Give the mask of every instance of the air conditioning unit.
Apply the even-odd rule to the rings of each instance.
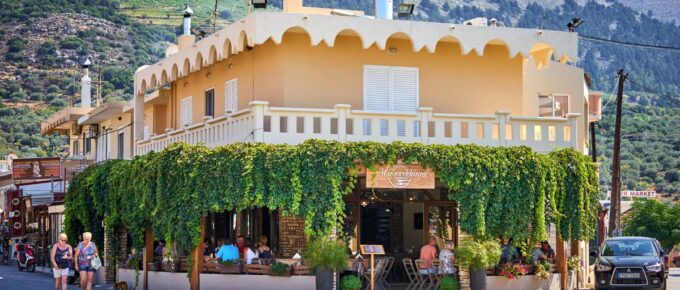
[[[464,25],[479,26],[488,26],[488,19],[485,17],[477,17],[463,22]]]

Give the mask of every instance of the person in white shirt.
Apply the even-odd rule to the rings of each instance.
[[[246,264],[251,264],[253,258],[258,258],[258,254],[257,245],[254,243],[250,244],[249,244],[246,251]]]

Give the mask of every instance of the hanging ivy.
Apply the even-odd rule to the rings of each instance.
[[[330,141],[310,140],[298,145],[280,145],[256,143],[239,143],[213,148],[176,143],[157,153],[153,152],[127,161],[109,161],[88,168],[73,178],[66,199],[66,231],[73,239],[83,231],[92,231],[98,240],[103,239],[102,222],[110,237],[119,237],[124,230],[131,236],[133,247],[140,249],[144,246],[144,231],[151,226],[156,237],[175,242],[187,253],[200,243],[200,222],[208,213],[262,207],[281,210],[286,214],[305,218],[305,233],[312,237],[329,235],[333,229],[341,229],[344,218],[343,196],[352,192],[357,180],[359,164],[373,169],[378,164],[417,163],[430,167],[449,191],[449,199],[456,201],[459,207],[461,230],[478,237],[511,237],[517,240],[530,238],[537,240],[547,238],[547,227],[553,222],[562,238],[586,240],[594,235],[598,206],[598,185],[596,168],[585,156],[571,149],[561,149],[548,154],[537,154],[527,147],[485,147],[474,145],[427,145],[396,142],[391,144],[372,142],[343,143]]]

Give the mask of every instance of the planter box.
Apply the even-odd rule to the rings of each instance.
[[[242,265],[240,264],[226,265],[222,264],[218,264],[215,268],[218,273],[227,274],[241,274],[243,271]]]
[[[290,277],[292,274],[292,269],[291,267],[287,267],[285,271],[283,273],[279,274],[273,274],[270,268],[270,276],[281,277]]]
[[[159,271],[161,270],[161,266],[159,262],[152,262],[147,264],[149,271]]]

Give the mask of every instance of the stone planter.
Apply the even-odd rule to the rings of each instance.
[[[476,270],[474,270],[470,269],[470,288],[473,290],[486,290],[486,283],[487,273],[486,269]]]
[[[322,267],[316,268],[316,288],[317,290],[340,289],[339,284],[339,277],[335,283],[336,284],[334,289],[333,284],[333,280],[334,272],[328,268]]]

